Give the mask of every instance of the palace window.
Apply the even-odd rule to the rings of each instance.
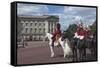
[[[28,32],[28,28],[26,28],[25,31],[26,34]]]
[[[33,23],[30,23],[30,25],[31,27]]]
[[[44,34],[45,32],[45,27],[43,30]]]
[[[37,26],[37,23],[35,23],[35,26]]]
[[[35,27],[35,34],[37,30]]]
[[[39,26],[41,26],[41,23],[39,23]]]
[[[32,33],[34,33],[34,29],[32,29]]]
[[[39,28],[39,35],[41,31],[41,28]]]
[[[26,26],[28,26],[28,23],[26,23]]]
[[[32,33],[32,28],[30,28],[30,33]]]
[[[45,23],[42,24],[45,26]]]

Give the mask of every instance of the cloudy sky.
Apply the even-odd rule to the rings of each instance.
[[[96,19],[96,8],[88,7],[81,7],[67,6],[60,6],[56,5],[58,6],[54,5],[43,5],[29,4],[24,4],[21,3],[17,4],[17,14],[19,15],[28,16],[32,16],[36,15],[34,16],[41,15],[39,16],[44,15],[58,15],[60,19],[59,18],[59,23],[60,23],[63,30],[65,30],[70,24],[77,23],[75,24],[79,23],[80,18],[83,22],[85,26],[86,25],[89,25],[93,23]]]

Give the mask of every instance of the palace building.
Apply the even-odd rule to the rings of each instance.
[[[59,21],[59,16],[49,15],[45,15],[41,16],[18,16],[17,19],[17,37],[19,40],[23,38],[25,40],[38,41],[43,40],[43,38],[47,32],[51,33],[54,32],[54,29],[56,25]]]

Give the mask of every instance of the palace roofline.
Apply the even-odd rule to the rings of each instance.
[[[18,18],[45,18],[54,17],[59,18],[59,16],[57,15],[48,15],[36,16],[24,16],[20,15],[22,16],[18,16]]]

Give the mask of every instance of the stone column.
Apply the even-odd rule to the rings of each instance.
[[[54,31],[54,22],[53,24],[53,33]]]
[[[49,31],[51,34],[51,22],[49,22]]]

